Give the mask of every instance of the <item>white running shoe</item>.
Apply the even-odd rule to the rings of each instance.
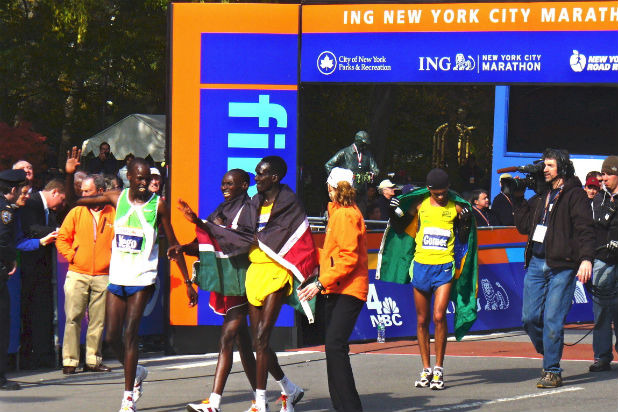
[[[187,404],[186,407],[187,411],[192,412],[221,412],[221,408],[216,408],[210,405],[209,399],[204,399],[201,403],[197,404]]]
[[[431,368],[425,368],[421,371],[419,380],[415,380],[414,386],[417,387],[425,388],[430,386],[430,380],[432,377],[433,373]]]
[[[269,408],[268,403],[266,404],[265,408],[261,408],[256,404],[254,400],[252,400],[252,407],[245,412],[270,412]]]
[[[121,407],[119,411],[120,412],[136,412],[136,409],[134,400],[130,397],[122,400]]]
[[[277,402],[281,402],[281,407],[280,412],[294,412],[294,406],[304,397],[304,392],[302,388],[296,386],[294,391],[292,394],[288,395],[282,392],[280,397]]]
[[[434,368],[433,373],[433,377],[430,384],[430,389],[436,390],[440,390],[444,389],[443,370],[442,368]]]
[[[133,402],[136,403],[140,399],[143,394],[143,381],[147,378],[148,374],[148,370],[144,367],[140,365],[137,365],[133,391]]]

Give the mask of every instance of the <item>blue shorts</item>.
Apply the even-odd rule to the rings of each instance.
[[[455,267],[454,262],[450,262],[445,264],[432,265],[424,264],[413,261],[410,273],[412,281],[412,286],[417,289],[426,292],[434,292],[439,287],[450,282],[453,278]]]
[[[146,286],[125,286],[113,284],[110,283],[107,288],[107,290],[115,295],[122,297],[128,297],[140,291],[145,289],[152,285]]]

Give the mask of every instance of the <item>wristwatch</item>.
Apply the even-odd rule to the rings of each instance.
[[[319,291],[324,291],[325,289],[324,287],[319,280],[319,279],[316,278],[315,282],[314,282],[316,287],[317,287]]]

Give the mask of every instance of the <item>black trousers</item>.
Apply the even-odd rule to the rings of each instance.
[[[6,280],[0,280],[0,384],[3,384],[5,380],[5,375],[7,367],[7,356],[9,344],[10,326],[10,297]]]
[[[53,319],[54,315],[53,300],[53,289],[51,281],[52,273],[51,269],[41,264],[39,270],[22,267],[21,313],[22,327],[20,357],[20,365],[22,369],[31,369],[55,367],[54,348],[54,334]]]
[[[325,347],[329,390],[332,404],[334,409],[339,412],[358,412],[363,410],[359,396],[355,386],[355,382],[350,362],[348,341],[356,322],[358,316],[364,304],[362,300],[350,295],[329,294],[325,296]]]

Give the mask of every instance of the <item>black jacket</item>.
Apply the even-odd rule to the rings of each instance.
[[[46,225],[46,221],[45,212],[40,191],[32,194],[21,209],[21,224],[25,237],[30,238],[41,238],[47,235],[53,231],[59,226],[57,222],[55,212],[50,209]],[[51,267],[51,254],[53,247],[51,244],[33,251],[26,252],[22,252],[22,260],[21,262],[23,271],[26,272],[39,269],[41,264]]]
[[[504,226],[514,226],[514,217],[513,219],[514,208],[512,204],[513,202],[512,198],[510,197],[501,192],[494,198],[492,203],[491,210],[497,221],[497,225]]]
[[[595,258],[601,260],[607,264],[614,265],[618,263],[618,256],[607,249],[602,247],[608,244],[612,240],[618,240],[618,212],[610,212],[607,208],[612,202],[612,195],[605,190],[601,190],[594,198],[592,204],[596,242],[595,244],[596,252]],[[618,195],[614,195],[614,204],[618,201]],[[608,220],[604,219],[607,214]],[[617,205],[612,205],[614,209]]]
[[[582,187],[580,180],[576,177],[571,177],[566,181],[562,192],[556,201],[549,215],[547,232],[544,240],[546,261],[549,268],[567,268],[576,269],[583,260],[593,261],[596,240],[594,231],[590,201]],[[514,219],[515,225],[520,233],[529,235],[525,253],[525,266],[527,267],[532,255],[532,236],[536,226],[540,221],[544,209],[548,191],[534,196],[526,202],[515,205]]]

